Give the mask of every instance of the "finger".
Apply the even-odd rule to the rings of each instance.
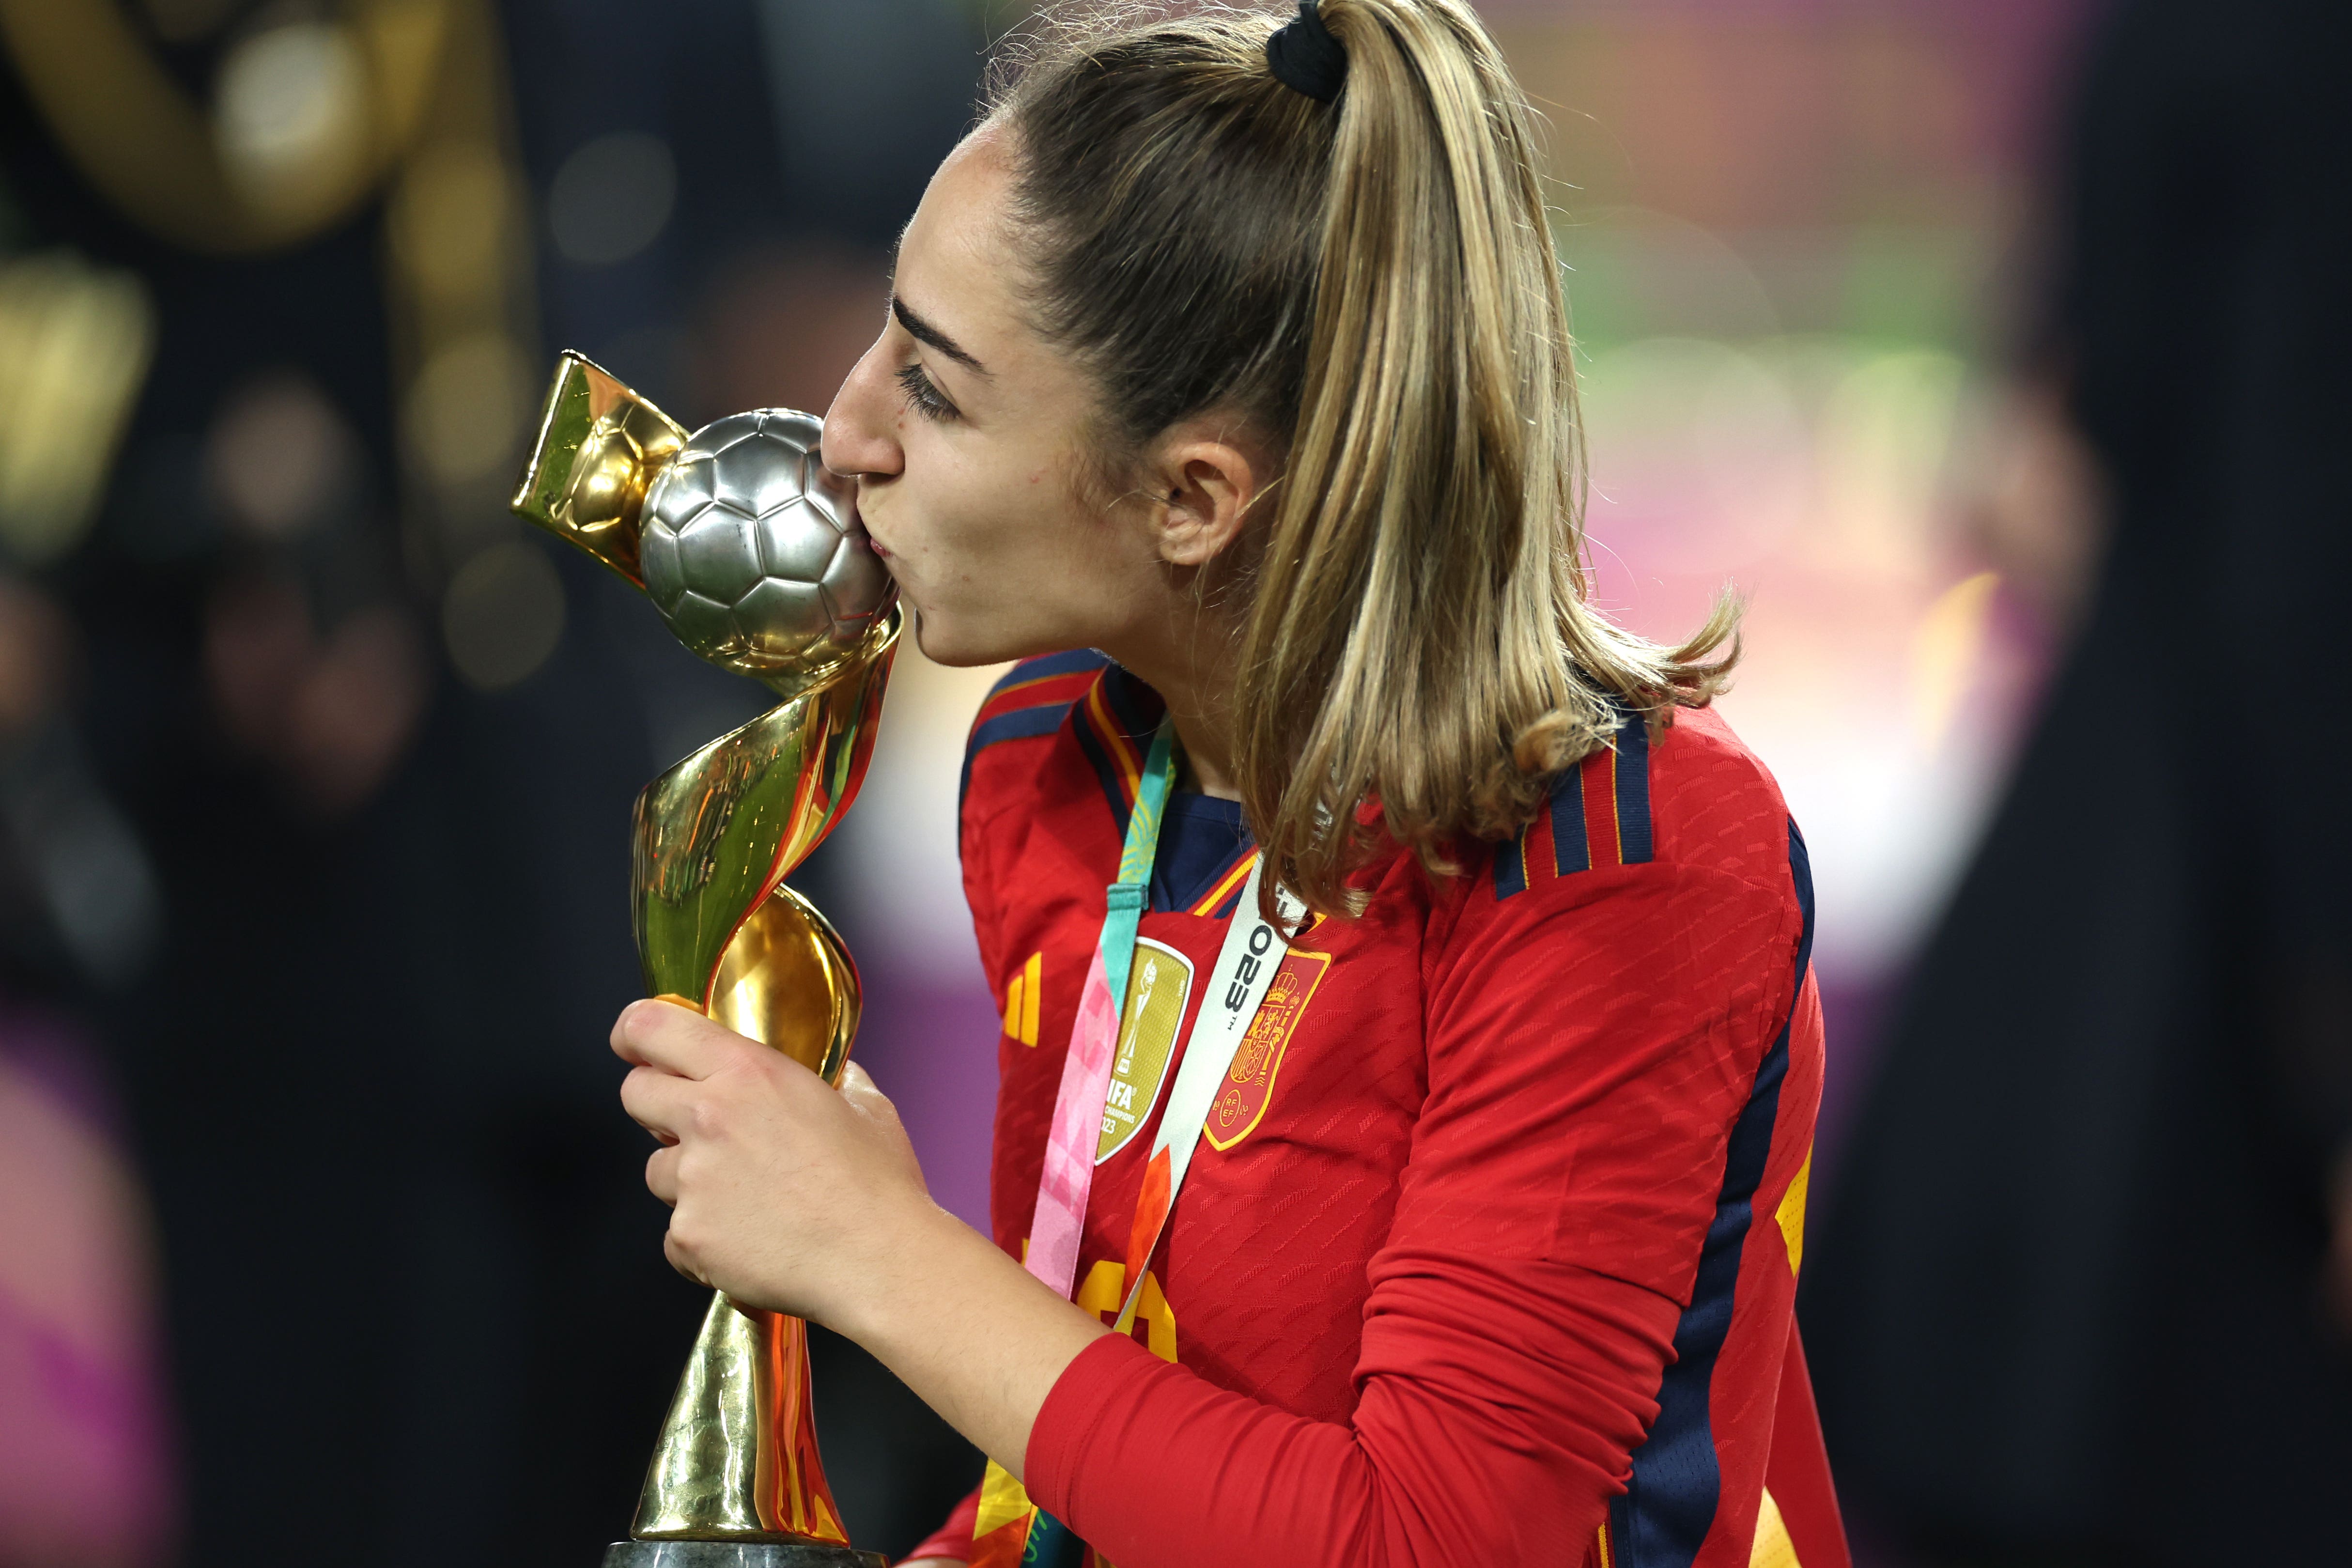
[[[664,1245],[665,1256],[677,1272],[698,1285],[709,1286],[710,1282],[704,1276],[687,1249],[682,1247],[674,1237],[666,1233]]]
[[[646,1169],[646,1185],[653,1195],[670,1207],[675,1208],[678,1195],[678,1167],[683,1153],[674,1146],[662,1148],[649,1157]]]
[[[642,1010],[656,1006],[690,1014],[698,1017],[706,1016],[701,1008],[686,997],[674,993],[663,993],[654,997],[629,1004],[617,1016],[608,1039],[616,1052],[623,1051],[625,1038],[634,1026],[642,1026],[646,1020],[638,1016]],[[658,1020],[663,1015],[656,1013],[652,1017]]]
[[[628,1004],[616,1017],[608,1040],[614,1052],[635,1064],[642,1056],[638,1042],[653,1038],[683,1016],[702,1019],[701,1010],[681,996],[667,993],[658,996]]]
[[[710,1021],[684,1003],[668,997],[635,1002],[622,1012],[613,1030],[612,1046],[617,1055],[635,1065],[655,1067],[688,1079],[702,1079],[719,1069],[744,1043],[741,1037]]]
[[[689,1080],[651,1067],[639,1066],[625,1076],[621,1088],[622,1106],[630,1118],[667,1144],[677,1144],[691,1123],[696,1086]]]

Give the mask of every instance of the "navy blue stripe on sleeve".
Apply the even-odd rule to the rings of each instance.
[[[1654,841],[1649,793],[1649,735],[1644,717],[1637,712],[1627,719],[1616,736],[1616,802],[1622,865],[1647,863],[1654,859]]]
[[[1709,1384],[1730,1327],[1744,1242],[1752,1226],[1755,1194],[1763,1179],[1777,1121],[1779,1096],[1790,1065],[1792,1030],[1810,958],[1813,922],[1813,897],[1808,853],[1792,820],[1789,829],[1790,870],[1801,920],[1796,963],[1796,987],[1789,1017],[1760,1064],[1749,1098],[1731,1130],[1716,1212],[1705,1238],[1690,1305],[1680,1316],[1673,1342],[1675,1358],[1666,1367],[1658,1395],[1659,1413],[1643,1445],[1633,1454],[1628,1489],[1611,1504],[1611,1529],[1620,1568],[1690,1568],[1713,1526],[1720,1498],[1721,1478],[1709,1407]]]

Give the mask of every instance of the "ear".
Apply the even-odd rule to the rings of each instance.
[[[1257,444],[1240,436],[1230,419],[1181,425],[1164,437],[1147,474],[1160,556],[1173,565],[1204,567],[1239,536],[1251,507],[1272,471],[1272,461]]]

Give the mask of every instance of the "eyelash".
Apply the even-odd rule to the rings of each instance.
[[[940,392],[918,363],[906,365],[896,374],[908,406],[926,418],[937,421],[950,420],[958,416],[959,411]]]

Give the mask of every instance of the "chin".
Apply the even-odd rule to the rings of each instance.
[[[1003,664],[1031,656],[1038,649],[1000,637],[992,637],[961,625],[952,617],[942,619],[915,609],[912,638],[927,660],[949,668],[969,668]]]
[[[954,635],[951,623],[944,628],[938,619],[910,605],[913,640],[924,658],[931,663],[952,668],[962,668],[999,661],[991,658],[982,651],[977,652],[963,645]]]

